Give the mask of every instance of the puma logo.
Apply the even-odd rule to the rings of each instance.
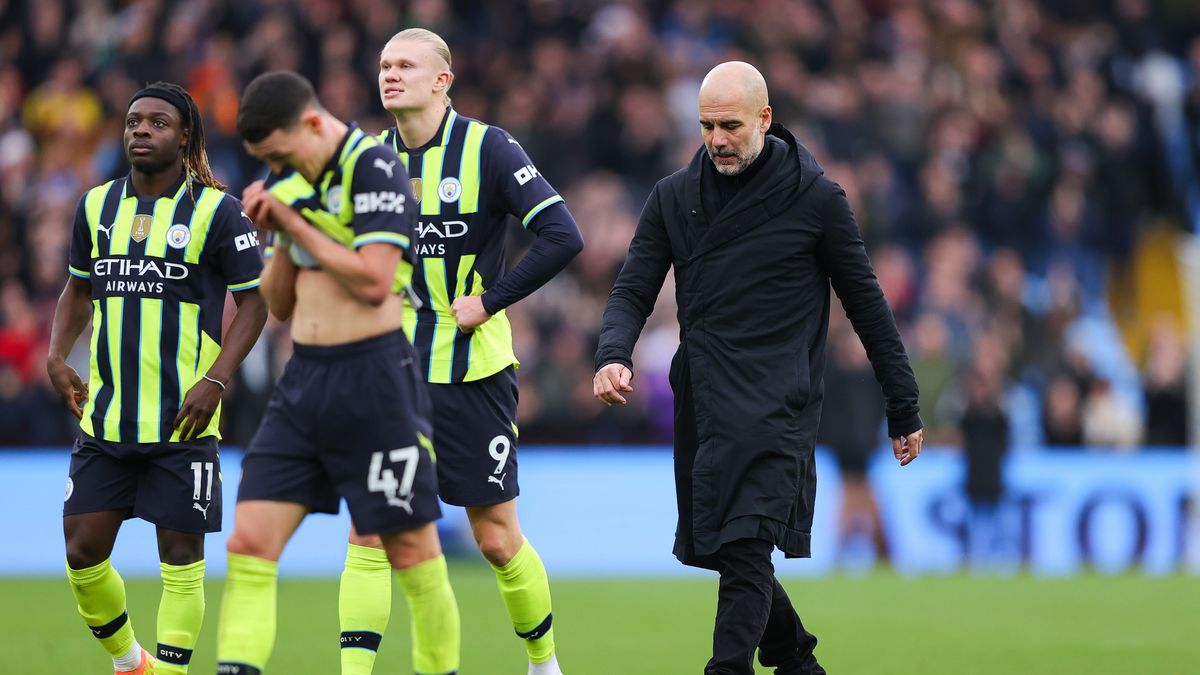
[[[97,230],[104,233],[107,237],[111,239],[111,231],[116,222],[112,223],[106,228],[101,225],[97,222]]]
[[[493,475],[488,477],[488,482],[494,482],[499,485],[502,491],[505,489],[503,483],[504,478],[506,477],[506,473],[501,474],[499,478]]]
[[[210,502],[209,506],[201,507],[199,503],[193,502],[193,508],[201,512],[207,521],[207,511],[211,504]]]
[[[394,161],[390,162],[386,162],[381,158],[376,158],[374,162],[374,166],[386,172],[389,179],[393,177],[393,168],[396,162]]]
[[[395,496],[390,496],[386,499],[389,505],[399,507],[406,511],[410,516],[414,514],[413,510],[411,506],[412,494],[410,494],[407,498],[402,498]]]

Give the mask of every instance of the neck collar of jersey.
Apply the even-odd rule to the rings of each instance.
[[[346,154],[356,146],[361,137],[365,136],[365,133],[360,130],[357,122],[350,122],[346,133],[340,141],[337,147],[318,176],[318,180],[331,171],[335,170],[344,160]]]
[[[137,197],[143,199],[149,199],[168,198],[177,199],[183,190],[186,183],[185,177],[182,170],[178,179],[169,187],[160,194],[152,196],[144,196],[137,194],[132,178],[132,172],[127,174],[125,184],[124,197]]]
[[[399,152],[421,152],[432,147],[448,145],[450,135],[458,113],[448,105],[438,129],[430,140],[418,148],[409,149],[404,143],[400,134],[398,126],[394,127],[395,139],[395,149]]]

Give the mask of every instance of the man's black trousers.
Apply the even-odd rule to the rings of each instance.
[[[717,552],[720,577],[718,605],[713,640],[713,656],[705,668],[704,675],[754,675],[753,654],[758,647],[760,664],[774,668],[777,675],[823,675],[825,671],[818,664],[813,653],[817,643],[815,636],[805,630],[784,589],[775,577],[770,557],[774,546],[769,542],[756,539],[742,539],[723,545]]]

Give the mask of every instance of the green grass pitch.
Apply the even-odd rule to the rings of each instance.
[[[863,576],[784,581],[807,626],[819,636],[818,658],[833,675],[850,674],[1058,674],[1186,675],[1200,673],[1200,579],[1192,577],[1087,576],[1061,579],[995,578],[964,576],[905,578],[887,572]],[[709,650],[716,589],[715,578],[693,580],[552,580],[558,653],[566,675],[693,675],[701,673]],[[0,584],[0,648],[10,657],[2,672],[84,675],[111,672],[107,657],[80,623],[65,579],[1,579]],[[337,581],[284,579],[280,586],[278,638],[268,673],[272,675],[337,675]],[[522,675],[525,671],[524,649],[513,635],[490,572],[479,563],[454,561],[450,570],[463,617],[463,675]],[[407,613],[397,588],[392,618],[375,671],[379,675],[410,673]],[[152,646],[159,586],[156,579],[129,580],[129,606],[140,643]],[[191,673],[208,675],[214,672],[216,623],[221,594],[219,580],[207,584],[208,612]]]

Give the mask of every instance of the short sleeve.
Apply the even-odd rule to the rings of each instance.
[[[228,289],[234,292],[247,290],[259,286],[263,265],[263,259],[257,230],[246,214],[239,200],[227,194],[218,208],[211,226],[207,244],[212,252],[212,263],[221,275]]]
[[[375,145],[362,152],[356,161],[350,184],[350,197],[353,209],[353,248],[358,248],[369,243],[391,243],[405,250],[409,249],[413,232],[415,212],[412,207],[415,203],[405,167],[393,150],[381,145]]]
[[[499,209],[516,217],[526,228],[536,215],[550,206],[563,201],[547,180],[543,177],[520,145],[505,131],[497,127],[489,127],[483,145],[485,171],[497,197]]]
[[[69,252],[69,274],[84,279],[90,279],[92,242],[91,229],[87,221],[85,201],[87,196],[86,192],[77,205],[72,230]]]

